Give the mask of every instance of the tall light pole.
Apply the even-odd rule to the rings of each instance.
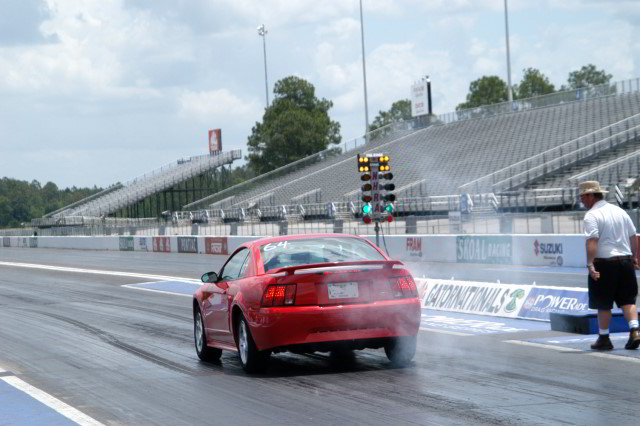
[[[265,81],[266,103],[267,109],[269,106],[268,85],[267,72],[267,68],[266,45],[266,37],[267,31],[263,23],[257,29],[258,33],[263,39],[264,64]]]
[[[509,36],[508,15],[507,0],[504,0],[505,18],[506,43],[507,66],[508,92],[508,101],[511,102],[513,101],[511,78],[510,54],[509,41]]]
[[[369,136],[369,131],[368,108],[367,91],[366,72],[365,53],[364,36],[363,21],[362,4],[362,0],[360,0],[360,13],[361,29],[362,51],[363,74],[364,90],[365,119],[365,142],[368,142]]]

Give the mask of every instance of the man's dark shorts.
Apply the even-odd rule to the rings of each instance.
[[[589,300],[589,307],[592,309],[601,309],[605,310],[612,309],[614,300],[618,307],[631,304],[635,304],[638,293],[638,287],[634,268],[630,255],[629,257],[617,260],[603,260],[596,258],[593,263],[596,271],[600,273],[600,278],[595,282],[589,274],[588,280]]]

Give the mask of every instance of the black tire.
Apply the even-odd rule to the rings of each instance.
[[[391,338],[384,348],[387,357],[395,367],[406,367],[413,359],[415,355],[417,346],[417,336],[398,336],[400,337]]]
[[[209,362],[219,360],[222,353],[221,349],[208,347],[206,343],[207,339],[206,338],[205,329],[200,309],[197,306],[194,312],[194,341],[197,355],[201,360]]]
[[[242,315],[238,322],[236,333],[237,338],[236,340],[240,362],[243,369],[248,373],[257,373],[264,372],[268,365],[271,353],[270,351],[262,351],[258,350],[252,337],[250,329],[246,320]]]

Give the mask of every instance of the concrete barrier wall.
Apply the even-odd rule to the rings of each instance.
[[[475,263],[504,264],[539,266],[586,267],[585,238],[580,234],[499,235],[475,234],[462,235],[417,235],[387,236],[379,238],[379,246],[395,259],[417,262]],[[176,253],[196,253],[216,255],[229,255],[241,244],[260,237],[242,236],[124,236],[76,237],[2,237],[0,247],[53,248],[89,250],[141,251]],[[375,236],[367,235],[366,238],[375,243]]]

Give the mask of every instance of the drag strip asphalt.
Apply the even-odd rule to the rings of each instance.
[[[613,336],[616,349],[608,353],[594,353],[587,349],[592,337],[549,331],[548,323],[424,310],[416,357],[409,368],[392,368],[382,350],[355,351],[355,356],[276,354],[266,374],[251,376],[244,373],[234,353],[224,352],[220,363],[202,363],[194,353],[191,299],[187,296],[202,273],[220,268],[222,258],[203,255],[0,248],[0,365],[0,406],[44,404],[3,380],[11,376],[101,424],[172,425],[212,424],[265,425],[333,424],[402,425],[437,425],[470,424],[495,425],[561,424],[590,425],[614,423],[631,424],[638,422],[632,407],[640,403],[635,384],[640,377],[636,364],[637,351],[624,351],[624,336]],[[509,283],[508,276],[524,274],[522,284],[535,280],[538,285],[581,286],[581,276],[519,271],[491,275],[490,265],[465,265],[465,271],[449,270],[440,278],[468,279],[479,270],[478,281]],[[427,275],[443,265],[418,265]],[[55,268],[20,267],[9,263],[44,265]],[[62,416],[62,421],[81,422]]]

